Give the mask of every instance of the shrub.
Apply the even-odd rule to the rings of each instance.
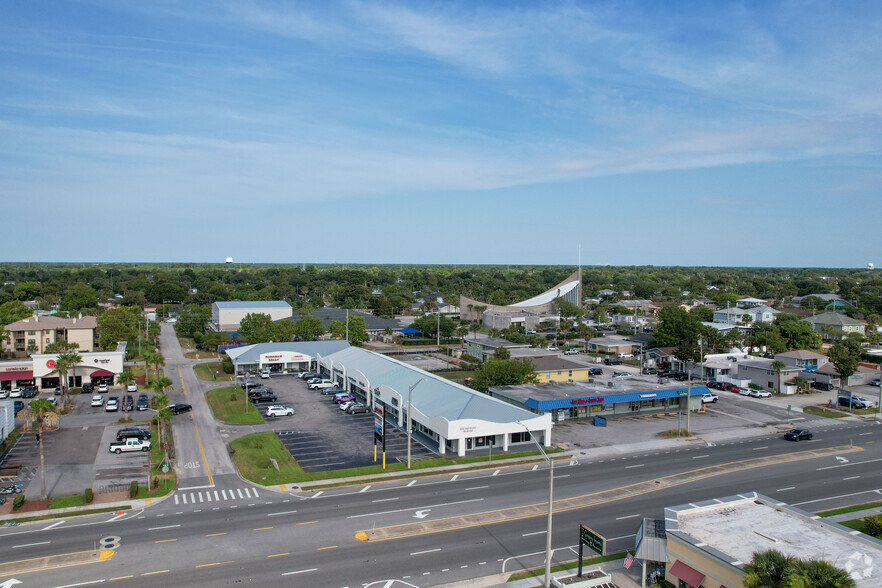
[[[138,494],[138,482],[136,481],[132,481],[130,485],[130,498],[133,499],[137,498]]]
[[[87,504],[91,504],[93,500],[93,492],[92,488],[86,488],[84,494],[84,503]]]
[[[13,510],[16,511],[20,509],[24,503],[25,499],[24,495],[19,494],[14,497],[13,502]]]
[[[463,361],[473,363],[480,363],[480,359],[469,354],[465,353],[461,355],[460,360]]]
[[[868,534],[878,538],[882,538],[882,515],[872,515],[864,518],[863,521]]]
[[[232,374],[234,371],[234,367],[232,361],[229,357],[224,357],[222,361],[222,368],[225,374]]]
[[[69,394],[71,395],[75,395],[80,394],[82,390],[81,387],[71,387],[73,388],[69,388]]]

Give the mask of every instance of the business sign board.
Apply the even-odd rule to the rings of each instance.
[[[383,405],[379,402],[374,402],[374,422],[375,444],[380,443],[384,443],[384,424],[385,422],[384,418]]]
[[[584,525],[580,525],[580,544],[584,544],[601,555],[605,555],[605,538],[596,533],[586,526]]]

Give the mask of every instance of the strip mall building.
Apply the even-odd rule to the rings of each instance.
[[[60,385],[59,375],[55,370],[58,354],[34,354],[29,358],[25,359],[0,362],[0,388],[5,389],[33,385],[40,389],[53,389]],[[78,352],[82,359],[68,374],[68,385],[72,387],[80,387],[85,383],[113,383],[117,375],[123,371],[126,347],[126,342],[120,342],[115,351],[89,352]]]

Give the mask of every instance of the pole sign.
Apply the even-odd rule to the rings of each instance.
[[[382,403],[376,402],[374,404],[374,421],[375,445],[379,443],[384,443],[384,415]]]
[[[601,555],[605,555],[605,538],[596,533],[586,526],[584,525],[580,525],[580,544],[584,544]]]

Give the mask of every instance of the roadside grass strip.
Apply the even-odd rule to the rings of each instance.
[[[211,390],[206,393],[206,399],[216,419],[223,422],[233,424],[259,424],[265,421],[258,408],[247,399],[245,391],[240,386],[231,386]]]
[[[686,484],[713,477],[745,470],[862,451],[858,446],[838,446],[738,461],[691,470],[608,490],[555,501],[553,507],[553,512],[562,512],[590,507]],[[380,541],[404,538],[423,534],[450,531],[470,527],[487,525],[534,517],[547,516],[548,502],[501,509],[426,521],[358,531],[354,537],[360,541]]]

